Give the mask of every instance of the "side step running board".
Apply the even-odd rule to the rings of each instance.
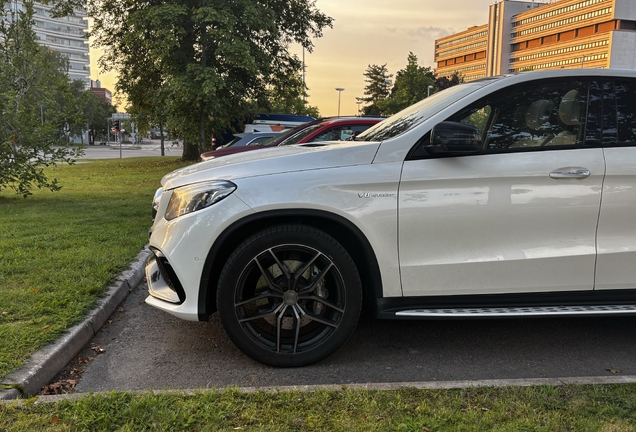
[[[533,317],[594,315],[636,314],[636,304],[632,305],[601,305],[579,306],[552,306],[530,307],[506,307],[484,308],[465,308],[421,309],[400,311],[395,313],[397,317],[430,318],[457,318],[472,317],[476,318],[483,317]]]

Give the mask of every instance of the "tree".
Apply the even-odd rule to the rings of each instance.
[[[311,52],[313,45],[311,37],[321,37],[323,28],[331,26],[332,19],[317,10],[313,0],[149,0],[142,2],[123,0],[103,0],[89,2],[89,13],[94,19],[92,34],[97,44],[107,50],[100,64],[106,69],[116,69],[119,74],[118,89],[126,94],[143,93],[138,87],[161,91],[168,123],[184,138],[184,159],[198,159],[198,152],[206,148],[206,137],[213,130],[222,130],[235,120],[245,118],[253,106],[250,101],[261,100],[269,84],[290,76],[302,68],[300,60],[289,52],[290,43],[298,43]]]
[[[419,66],[417,56],[410,52],[407,58],[407,66],[396,73],[395,83],[388,98],[377,102],[378,106],[384,114],[394,114],[411,105],[427,97],[429,91],[428,86],[434,87],[435,80],[430,68]]]
[[[89,144],[94,145],[96,139],[104,139],[108,133],[109,123],[108,119],[117,111],[111,104],[87,90],[86,98],[86,102],[84,106],[84,118],[88,127]]]
[[[255,102],[254,112],[281,113],[286,113],[300,115],[307,115],[316,118],[321,117],[318,108],[307,104],[306,100],[308,87],[303,83],[302,77],[299,71],[294,71],[291,75],[282,78],[278,77],[274,77],[274,81],[267,86],[264,94],[261,100]]]
[[[388,73],[387,64],[381,65],[370,64],[363,74],[366,78],[365,80],[366,84],[364,90],[364,95],[367,97],[357,98],[359,101],[369,103],[371,104],[362,108],[363,115],[380,115],[381,111],[376,102],[384,100],[389,96],[391,87],[391,79],[393,75]]]
[[[65,124],[65,114],[59,101],[72,92],[67,74],[68,64],[66,59],[37,44],[33,27],[33,2],[28,0],[24,2],[25,10],[16,12],[4,11],[4,16],[8,18],[0,21],[0,190],[10,188],[25,197],[31,194],[32,187],[45,188],[55,191],[61,188],[56,179],[49,180],[44,173],[43,168],[60,162],[73,163],[73,157],[80,153],[69,148],[53,148],[60,144],[58,137]]]
[[[444,77],[444,76],[436,78],[435,83],[436,91],[440,91],[453,86],[464,82],[464,77],[458,72],[456,71],[451,74],[450,78]]]
[[[85,116],[85,111],[89,96],[90,91],[85,89],[85,85],[84,81],[77,79],[69,82],[69,85],[59,89],[56,95],[56,103],[58,111],[58,115],[69,133],[67,135],[62,127],[59,131],[59,139],[65,142],[68,141],[69,136],[81,136],[83,141],[83,135],[87,130],[88,125]]]

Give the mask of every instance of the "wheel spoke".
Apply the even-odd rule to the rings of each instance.
[[[312,259],[303,265],[303,267],[295,272],[294,275],[293,285],[294,287],[295,288],[298,281],[302,274],[309,269],[309,267],[322,255],[319,251]]]
[[[293,350],[293,353],[296,353],[299,340],[300,328],[301,328],[300,317],[299,313],[296,306],[293,306],[292,308],[295,318],[296,327],[295,334]]]
[[[281,338],[281,336],[282,320],[285,312],[288,307],[288,305],[283,305],[282,312],[281,310],[279,314],[278,312],[277,321],[277,339],[276,346],[277,352],[280,352]]]
[[[291,283],[292,277],[291,273],[285,264],[281,262],[275,254],[273,250],[270,248],[268,250],[276,262],[278,266],[283,273],[287,279],[289,286],[291,286]]]
[[[257,265],[267,284],[269,288],[273,291],[278,292],[282,294],[283,290],[273,281],[271,274],[267,270],[263,268],[258,259],[256,256],[253,260]]]
[[[281,295],[277,293],[266,292],[266,293],[261,294],[250,299],[243,301],[239,303],[235,303],[235,307],[239,307],[244,305],[247,304],[272,297],[275,298],[282,298],[282,295]]]
[[[331,327],[336,328],[338,327],[338,323],[333,322],[309,313],[301,307],[299,305],[298,307],[301,313],[307,317],[312,320],[323,324]]]
[[[314,291],[318,283],[322,281],[324,277],[334,265],[330,261],[326,268],[321,271],[311,282],[309,285],[299,291],[299,294],[304,294]]]
[[[343,309],[332,303],[323,298],[318,296],[313,295],[311,296],[299,296],[299,300],[310,300],[318,302],[337,311],[341,313],[344,313],[344,309]]]
[[[275,316],[280,309],[284,306],[284,304],[280,304],[274,308],[262,313],[258,314],[245,318],[239,319],[239,323],[242,323],[255,320],[260,319],[271,316]]]

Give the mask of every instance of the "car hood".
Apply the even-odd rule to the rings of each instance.
[[[221,148],[211,151],[206,152],[201,154],[201,157],[205,160],[207,160],[230,155],[243,152],[256,150],[260,150],[270,146],[266,146],[252,145],[253,146],[245,145],[240,146],[233,146],[226,148]]]
[[[376,142],[351,142],[328,143],[282,146],[235,154],[200,162],[172,172],[164,176],[161,183],[165,191],[184,185],[211,180],[234,180],[242,178],[300,171],[369,164],[372,162],[380,143]]]

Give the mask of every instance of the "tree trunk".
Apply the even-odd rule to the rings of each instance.
[[[196,161],[200,159],[200,155],[198,147],[196,143],[191,143],[185,140],[183,142],[183,147],[182,160],[187,161]]]
[[[200,145],[200,151],[201,153],[205,152],[206,148],[205,135],[205,119],[206,121],[205,110],[203,106],[201,107],[200,118],[200,129],[199,133]]]
[[[163,126],[162,122],[159,122],[160,133],[161,147],[160,145],[161,152],[161,156],[165,156],[164,136],[164,134]]]

